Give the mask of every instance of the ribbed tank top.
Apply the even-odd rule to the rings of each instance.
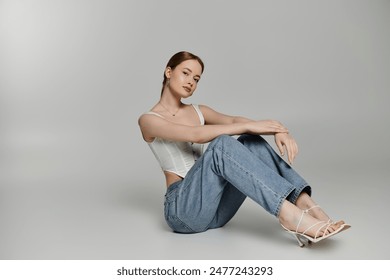
[[[203,154],[203,149],[204,145],[202,144],[187,142],[180,142],[168,140],[156,137],[152,142],[148,142],[149,146],[160,165],[163,171],[167,171],[176,174],[181,177],[184,178],[188,172],[195,163],[198,158]],[[202,113],[198,105],[191,104],[197,113],[199,117],[201,125],[204,125],[205,121]],[[151,111],[144,114],[152,114],[164,118],[164,117],[157,113]]]

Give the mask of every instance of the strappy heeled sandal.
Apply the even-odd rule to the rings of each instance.
[[[342,225],[338,228],[332,232],[328,232],[329,227],[334,223],[331,222],[319,221],[310,226],[305,230],[302,232],[298,232],[299,227],[302,221],[305,214],[307,214],[310,208],[309,209],[303,210],[295,231],[288,229],[284,226],[281,224],[284,230],[294,235],[297,240],[300,247],[303,247],[304,245],[303,241],[301,239],[302,237],[306,239],[309,242],[316,243],[323,240],[328,238],[338,233],[343,230],[344,227]],[[315,235],[313,237],[305,233],[309,231],[309,230],[321,224],[322,224],[324,224],[323,225],[319,227]],[[321,236],[319,235],[324,227],[326,227]]]
[[[346,223],[343,220],[341,226],[342,226],[342,230],[340,230],[340,232],[345,230],[351,227],[351,225]],[[315,205],[307,209],[303,210],[306,213],[310,214],[309,211],[315,208],[322,208],[319,205]],[[334,222],[334,221],[330,219],[326,222],[332,224],[336,224],[340,222],[341,221]],[[310,241],[309,242],[310,244]]]

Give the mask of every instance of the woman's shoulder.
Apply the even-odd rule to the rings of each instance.
[[[150,116],[156,116],[162,118],[164,118],[162,113],[158,110],[157,105],[157,104],[155,105],[150,109],[149,110],[144,112],[140,115],[139,119],[149,119]]]
[[[147,143],[150,143],[154,141],[155,137],[151,135],[148,128],[153,127],[158,127],[160,122],[164,119],[164,117],[158,113],[153,111],[147,111],[140,115],[138,119],[138,124],[140,128],[143,138]]]
[[[141,114],[138,119],[138,123],[141,127],[141,128],[149,123],[153,122],[157,119],[165,119],[162,115],[154,111],[148,111]]]

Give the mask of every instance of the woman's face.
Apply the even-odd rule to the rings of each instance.
[[[201,76],[202,70],[200,63],[196,60],[186,60],[176,66],[173,70],[169,67],[167,68],[165,73],[169,81],[168,87],[171,92],[183,98],[189,97],[192,95],[196,88]]]

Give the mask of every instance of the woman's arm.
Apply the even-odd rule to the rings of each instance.
[[[253,122],[254,120],[239,116],[231,116],[220,113],[214,110],[209,107],[204,105],[199,105],[205,118],[205,122],[209,124],[227,124],[242,123]],[[292,164],[292,163],[298,152],[298,148],[297,144],[292,136],[288,133],[275,133],[275,142],[280,152],[281,156],[284,156],[286,150],[289,163]]]
[[[288,160],[291,165],[298,151],[297,144],[286,128],[280,122],[273,120],[263,120],[257,121],[242,117],[232,116],[219,113],[206,106],[202,105],[201,109],[205,119],[205,125],[194,126],[190,126],[173,123],[155,115],[146,114],[141,116],[138,121],[141,130],[145,141],[150,142],[156,137],[176,141],[199,143],[206,143],[211,141],[217,137],[224,134],[229,135],[239,135],[245,133],[259,135],[275,135],[275,142],[282,156],[284,156],[284,151],[287,150]]]
[[[144,138],[148,142],[152,141],[156,137],[162,138],[175,141],[179,141],[199,143],[206,143],[223,134],[232,135],[237,135],[246,133],[253,134],[265,134],[272,135],[276,133],[287,133],[288,131],[280,122],[271,120],[255,121],[236,122],[217,124],[210,124],[195,126],[190,126],[173,123],[155,115],[145,114],[140,117],[138,122]]]

